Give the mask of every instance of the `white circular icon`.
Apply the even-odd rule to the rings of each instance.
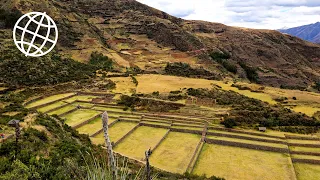
[[[13,32],[13,37],[15,44],[19,50],[27,56],[38,57],[45,55],[51,51],[55,46],[57,42],[58,38],[58,30],[56,25],[52,18],[45,13],[39,12],[32,12],[26,14],[19,18],[14,27]]]

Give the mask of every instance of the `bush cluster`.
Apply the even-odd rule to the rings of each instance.
[[[186,77],[196,77],[208,79],[220,79],[218,76],[213,73],[208,71],[203,68],[202,67],[198,69],[192,68],[189,64],[180,62],[176,63],[168,63],[165,68],[165,73],[169,75],[179,76]]]
[[[237,72],[237,68],[236,64],[235,64],[228,60],[231,56],[227,53],[214,52],[210,54],[210,57],[214,60],[220,64],[226,69],[230,72],[234,73],[235,75]]]
[[[257,69],[253,67],[247,65],[243,62],[240,62],[239,65],[243,68],[246,73],[248,79],[252,82],[258,83],[257,82],[259,81],[259,77],[257,71]]]
[[[292,112],[290,109],[287,109],[282,106],[272,106],[268,104],[261,101],[244,96],[232,91],[226,91],[219,89],[214,89],[210,90],[204,89],[195,89],[191,88],[187,90],[188,95],[195,96],[201,98],[210,98],[215,99],[219,105],[227,105],[232,107],[230,114],[230,118],[227,118],[224,124],[229,127],[234,126],[233,121],[239,126],[251,126],[253,127],[257,125],[268,127],[301,126],[309,127],[313,127],[313,129],[318,129],[320,126],[320,121],[319,121],[304,114]],[[301,130],[296,132],[302,132]]]
[[[110,70],[113,69],[113,61],[106,56],[105,57],[102,53],[94,52],[93,52],[90,57],[89,64],[93,65],[99,68],[100,69],[106,70]]]
[[[0,23],[3,22],[4,24],[4,28],[7,28],[12,29],[17,21],[22,15],[23,14],[19,11],[15,9],[14,9],[10,11],[4,10],[5,9],[0,9]]]

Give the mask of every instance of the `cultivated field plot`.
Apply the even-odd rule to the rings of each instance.
[[[167,133],[168,129],[157,128],[142,126],[138,128],[131,134],[127,137],[119,144],[115,147],[115,151],[119,152],[120,153],[129,157],[132,157],[139,160],[143,160],[145,156],[145,151],[151,148],[151,149],[155,147],[156,145],[164,136]]]
[[[288,146],[284,144],[276,143],[263,142],[259,141],[249,140],[233,138],[226,137],[214,136],[207,136],[207,138],[217,140],[221,140],[231,142],[236,142],[249,144],[265,146],[280,148],[288,148]]]
[[[292,143],[303,144],[309,144],[320,145],[320,140],[301,140],[291,139],[287,139],[288,143]]]
[[[66,106],[62,108],[52,111],[47,114],[51,115],[55,115],[53,114],[60,115],[67,112],[72,110],[76,108],[74,105],[70,105]]]
[[[320,148],[306,147],[291,146],[289,146],[290,151],[296,151],[309,152],[313,152],[320,153]]]
[[[66,100],[65,101],[69,103],[73,102],[77,100],[82,101],[86,101],[90,102],[93,100],[91,99],[97,98],[97,96],[85,95],[78,95],[76,96],[75,96]]]
[[[61,99],[74,95],[76,93],[64,93],[66,94],[61,94],[55,95],[41,99],[37,101],[31,103],[26,106],[26,108],[31,108],[44,104],[48,103]]]
[[[319,180],[320,178],[320,165],[307,164],[301,163],[294,163],[294,166],[296,171],[297,179],[300,180]]]
[[[92,108],[94,105],[90,103],[79,102],[75,102],[71,105],[78,106],[79,106],[87,108]]]
[[[186,170],[194,152],[195,152],[196,147],[200,140],[200,135],[190,134],[186,133],[170,132],[163,142],[160,145],[152,154],[150,158],[150,163],[154,166],[163,169],[167,171],[178,173],[184,173]]]
[[[94,110],[86,109],[79,109],[62,117],[66,119],[66,124],[70,125],[68,126],[73,126],[78,124],[95,116],[100,114],[102,113]]]
[[[37,111],[43,112],[43,113],[53,109],[57,108],[66,104],[65,102],[59,101],[57,102],[52,104],[41,108],[36,109],[39,110]]]
[[[224,135],[231,135],[240,136],[254,138],[269,140],[271,140],[284,141],[279,138],[273,137],[262,136],[247,134],[242,133],[232,132],[217,130],[208,130],[208,132],[218,133]]]
[[[110,140],[113,142],[116,142],[131,130],[137,125],[137,123],[127,122],[120,121],[118,122],[117,122],[111,127],[109,129]],[[96,136],[91,138],[92,142],[96,144],[104,144],[105,140],[104,139],[104,135],[105,134],[101,133]]]
[[[90,136],[96,132],[102,129],[102,121],[101,117],[99,117],[84,125],[77,129],[79,133],[84,134],[88,134]],[[114,118],[109,118],[108,123],[109,124],[113,123],[116,119]]]
[[[197,162],[196,163],[193,173],[196,174],[201,175],[205,174],[209,176],[215,175],[230,180],[237,180],[241,179],[252,180],[274,180],[279,179],[283,180],[288,179],[295,179],[294,170],[291,164],[289,155],[285,154],[247,149],[235,147],[224,146],[212,144],[205,144]]]

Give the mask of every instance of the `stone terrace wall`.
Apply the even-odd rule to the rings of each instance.
[[[163,141],[168,135],[170,133],[170,129],[169,129],[159,142],[152,148],[151,152],[153,152]]]
[[[36,109],[44,107],[55,103],[61,101],[71,98],[77,95],[70,95],[72,96],[68,96],[54,101],[39,105],[31,108],[32,109]]]
[[[171,127],[171,131],[174,132],[189,133],[202,135],[202,131],[200,130],[195,130],[187,129],[183,129],[175,128]]]
[[[101,129],[91,135],[90,137],[94,137],[103,132],[103,128],[101,128]],[[109,124],[108,126],[109,128],[113,126],[115,123],[119,122],[119,120],[115,120],[115,121]]]
[[[320,138],[312,137],[305,137],[297,136],[285,135],[286,138],[289,139],[304,140],[305,140],[320,141]]]
[[[91,121],[103,115],[101,114],[103,113],[99,114],[87,120],[71,127],[74,129],[76,129],[84,125],[89,123]]]
[[[23,104],[25,106],[29,104],[42,99],[50,96],[61,94],[61,92],[59,93],[52,93],[38,97],[31,100]],[[71,93],[74,91],[66,91],[63,93]]]
[[[245,134],[258,136],[267,137],[281,139],[286,139],[285,137],[273,136],[274,135],[263,134],[252,132],[247,132],[239,130],[231,129],[222,128],[216,127],[208,127],[208,130],[218,130],[230,132],[240,133]]]
[[[207,132],[207,135],[210,135],[222,137],[227,137],[240,139],[251,140],[270,143],[286,144],[287,144],[286,142],[277,140],[267,139],[263,139],[252,137],[243,136],[239,135],[225,134],[218,133],[212,132]]]
[[[303,147],[307,147],[320,148],[320,144],[307,144],[293,143],[288,143],[289,146],[294,146]],[[320,152],[320,149],[319,150]]]
[[[116,142],[114,143],[113,147],[115,147],[128,136],[135,130],[142,125],[139,124],[137,125],[127,133],[121,138]]]
[[[274,152],[285,153],[289,153],[289,149],[281,148],[272,147],[259,145],[255,145],[243,143],[234,142],[219,140],[210,139],[206,138],[205,141],[206,143],[211,144],[216,144],[228,146],[231,146],[244,148],[258,150],[269,151]]]
[[[66,104],[58,107],[57,107],[53,109],[49,110],[43,113],[45,113],[46,114],[57,110],[65,107],[71,104],[69,103]]]
[[[68,114],[76,111],[77,110],[79,109],[77,108],[75,108],[71,110],[61,114],[58,116],[60,117],[64,116]]]
[[[302,163],[313,164],[320,165],[320,160],[306,159],[302,159],[292,158],[292,162],[295,163]]]
[[[317,152],[311,152],[297,151],[290,151],[291,154],[308,155],[315,156],[320,156],[320,150],[319,148],[319,153]]]
[[[197,146],[196,147],[196,148],[189,163],[187,167],[186,172],[192,173],[193,169],[194,169],[194,165],[195,165],[200,154],[202,150],[204,143],[202,140],[202,138],[201,138]]]

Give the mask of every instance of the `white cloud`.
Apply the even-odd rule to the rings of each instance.
[[[320,21],[320,0],[137,0],[140,2],[164,11],[172,15],[191,20],[202,20],[223,23],[227,25],[253,28],[270,29],[279,29],[283,27],[294,27],[314,23]]]

